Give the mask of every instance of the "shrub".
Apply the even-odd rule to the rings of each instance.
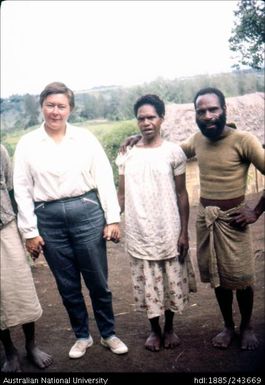
[[[120,146],[126,137],[130,136],[139,132],[135,121],[131,120],[133,121],[113,122],[96,126],[87,128],[95,135],[102,145],[107,155],[113,169],[115,185],[118,186],[118,170],[115,162]]]

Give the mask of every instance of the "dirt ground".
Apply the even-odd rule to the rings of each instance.
[[[39,297],[44,311],[43,315],[36,325],[36,338],[40,347],[54,356],[54,363],[45,370],[39,370],[29,363],[25,355],[23,335],[20,328],[12,329],[12,336],[20,354],[24,372],[42,376],[71,375],[82,376],[84,384],[86,378],[98,378],[93,383],[101,383],[100,378],[108,379],[108,384],[126,383],[133,379],[140,384],[158,383],[173,384],[179,378],[184,378],[180,385],[184,382],[196,383],[195,377],[201,379],[201,383],[214,383],[209,381],[210,376],[221,375],[226,377],[231,374],[255,377],[264,373],[263,366],[265,340],[264,327],[264,215],[253,225],[254,245],[256,260],[256,283],[253,322],[260,344],[256,351],[240,351],[238,340],[234,340],[228,350],[213,349],[210,339],[222,329],[222,321],[213,291],[208,284],[200,283],[195,257],[195,219],[197,208],[193,207],[191,211],[190,224],[191,252],[197,279],[198,292],[190,294],[190,302],[181,316],[175,316],[174,321],[175,330],[183,342],[174,350],[167,350],[163,349],[157,353],[147,351],[144,347],[144,343],[149,331],[149,323],[144,313],[136,312],[133,301],[129,264],[124,252],[124,240],[117,244],[109,244],[109,285],[112,291],[117,333],[129,347],[129,353],[122,356],[117,356],[99,344],[100,337],[95,323],[88,293],[85,287],[84,291],[90,317],[90,330],[94,340],[94,344],[82,359],[72,360],[68,358],[68,352],[75,340],[69,324],[68,317],[60,299],[53,277],[44,259],[40,258],[32,268],[34,279]],[[239,312],[235,301],[234,314],[237,326],[239,323]],[[252,206],[260,195],[252,195],[247,198]],[[0,350],[0,360],[3,361],[3,350],[1,345]]]

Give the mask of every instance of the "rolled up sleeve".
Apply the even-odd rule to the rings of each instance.
[[[33,180],[30,174],[30,170],[27,161],[26,157],[28,149],[26,144],[21,140],[17,145],[16,150],[14,156],[14,175],[13,179],[14,187],[15,197],[18,207],[18,214],[17,218],[18,224],[19,229],[25,239],[32,238],[38,236],[39,234],[37,226],[37,218],[34,212],[33,185]]]

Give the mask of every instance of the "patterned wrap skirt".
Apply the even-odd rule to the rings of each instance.
[[[16,220],[13,220],[1,229],[1,251],[0,259],[1,265],[0,288],[0,329],[4,330],[11,327],[27,323],[34,322],[39,319],[42,314],[42,309],[38,299],[29,263],[21,237],[17,228]]]

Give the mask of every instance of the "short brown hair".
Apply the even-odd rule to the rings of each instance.
[[[56,94],[65,94],[67,97],[68,98],[71,109],[71,111],[74,107],[75,106],[74,95],[73,91],[67,87],[64,83],[58,82],[53,82],[49,84],[48,84],[41,93],[40,96],[40,104],[42,108],[42,106],[44,101],[49,95]]]

